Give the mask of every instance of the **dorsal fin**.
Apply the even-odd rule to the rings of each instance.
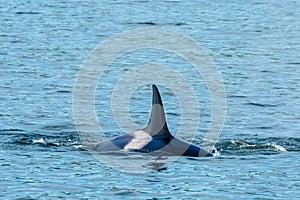
[[[167,138],[172,137],[172,136],[169,131],[167,126],[165,114],[164,110],[163,105],[160,94],[156,85],[152,85],[153,92],[152,103],[152,108],[149,122],[147,126],[144,130],[148,133],[153,137],[158,138]]]

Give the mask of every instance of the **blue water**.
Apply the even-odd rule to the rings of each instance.
[[[287,0],[283,2],[274,0],[264,1],[168,1],[164,2],[152,1],[60,1],[56,0],[44,1],[1,1],[0,2],[1,23],[0,30],[0,136],[0,199],[7,199],[167,199],[300,199],[300,163],[299,159],[300,143],[299,131],[300,111],[300,1]],[[148,163],[143,173],[130,173],[110,167],[100,162],[84,148],[74,125],[72,109],[72,92],[77,73],[83,61],[99,43],[117,33],[138,27],[160,27],[176,31],[189,36],[199,43],[212,58],[223,77],[227,98],[227,115],[221,137],[216,147],[221,155],[210,159],[181,158],[168,164],[163,160]],[[141,52],[132,56],[141,55],[138,59],[129,58],[119,59],[117,63],[126,63],[128,67],[155,59],[159,62],[182,69],[192,81],[192,86],[197,88],[202,116],[199,131],[194,143],[199,144],[207,131],[210,118],[210,97],[204,85],[196,83],[199,77],[193,71],[185,70],[181,60],[174,60],[172,56],[155,52]],[[96,95],[98,116],[108,137],[123,134],[112,120],[109,95],[116,81],[115,73],[120,74],[122,65],[118,71],[111,71],[107,73]],[[134,93],[130,108],[132,119],[142,125],[147,123],[151,92],[149,85]],[[175,133],[180,122],[180,110],[177,105],[178,101],[170,91],[162,87],[161,92],[165,104],[170,130]],[[129,163],[137,155],[110,155],[113,160],[124,160]]]

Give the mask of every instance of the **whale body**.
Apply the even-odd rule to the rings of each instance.
[[[213,156],[213,154],[197,145],[191,144],[174,137],[170,132],[167,125],[165,114],[162,101],[160,94],[156,85],[152,85],[153,92],[151,114],[148,125],[144,128],[131,133],[122,135],[118,137],[108,140],[103,141],[93,146],[91,150],[102,152],[107,152],[123,150],[129,150],[143,152],[159,152],[165,155],[176,156],[183,156],[200,157]]]

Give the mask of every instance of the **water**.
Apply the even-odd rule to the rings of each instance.
[[[0,78],[0,143],[0,199],[56,199],[60,198],[75,199],[187,199],[232,199],[236,198],[255,199],[299,199],[300,195],[299,153],[300,149],[299,126],[300,103],[299,99],[300,89],[300,46],[299,1],[251,1],[247,2],[177,1],[160,2],[152,1],[114,1],[110,2],[90,1],[2,1],[0,3],[1,22],[0,31],[0,59],[1,65]],[[227,117],[220,140],[216,146],[221,155],[211,159],[181,158],[170,164],[164,165],[164,160],[145,166],[147,173],[129,173],[116,170],[101,163],[83,149],[75,128],[72,115],[72,92],[77,73],[81,64],[86,57],[100,42],[116,33],[133,28],[150,26],[165,28],[183,33],[191,37],[201,45],[212,57],[223,77],[227,96]],[[197,83],[198,76],[192,71],[184,70],[181,60],[173,60],[172,55],[141,51],[138,55],[140,59],[125,58],[118,61],[128,68],[148,59],[153,59],[181,69],[192,81],[192,85],[199,91],[201,115],[200,127],[198,135],[194,142],[199,144],[208,128],[210,116],[210,97],[204,85]],[[98,90],[96,94],[98,115],[108,137],[122,134],[112,119],[110,107],[103,106],[107,100],[118,75],[122,72],[121,66],[117,71],[108,72],[103,81],[104,86]],[[151,91],[146,85],[136,92],[130,105],[132,118],[141,125],[147,123]],[[171,92],[165,88],[161,88],[171,130],[175,133],[180,122],[180,110],[177,106],[178,101]],[[135,159],[134,155],[112,155],[112,159]]]

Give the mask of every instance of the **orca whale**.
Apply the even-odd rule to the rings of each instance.
[[[177,156],[183,156],[200,157],[213,156],[212,153],[196,145],[185,142],[179,139],[174,137],[170,132],[167,125],[165,114],[162,101],[160,94],[156,85],[152,85],[153,93],[152,102],[152,106],[150,118],[148,125],[144,128],[112,139],[103,141],[93,146],[92,151],[107,152],[123,150],[128,150],[142,152],[158,152],[164,155]]]

